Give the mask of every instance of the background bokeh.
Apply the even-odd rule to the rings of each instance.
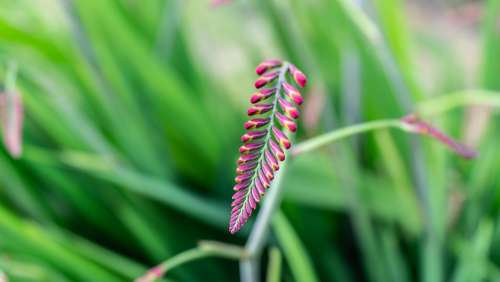
[[[237,150],[257,64],[267,58],[281,57],[298,65],[309,77],[298,141],[344,126],[382,118],[396,118],[413,111],[419,102],[462,89],[486,89],[500,92],[500,1],[304,0],[240,0],[215,7],[207,0],[0,0],[0,84],[4,85],[9,64],[15,63],[19,69],[16,87],[24,103],[25,118],[22,156],[15,160],[2,148],[0,154],[0,270],[12,281],[131,281],[154,265],[196,245],[199,240],[205,239],[243,245],[253,223],[249,222],[238,236],[230,236],[227,230]],[[500,281],[500,182],[499,120],[492,110],[482,106],[451,111],[432,119],[432,123],[481,152],[477,159],[465,161],[434,141],[425,138],[415,148],[414,137],[387,130],[356,137],[291,161],[285,179],[282,209],[288,228],[271,233],[269,246],[278,246],[284,257],[282,281]],[[238,262],[214,258],[188,263],[168,273],[168,281],[238,281]],[[267,252],[263,252],[262,275],[266,273]]]

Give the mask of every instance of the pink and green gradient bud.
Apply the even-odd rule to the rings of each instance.
[[[255,168],[257,167],[257,162],[250,162],[252,163],[247,163],[239,165],[236,169],[236,173],[238,174],[242,174],[254,169]]]
[[[282,85],[283,89],[285,93],[295,104],[300,105],[303,103],[303,98],[298,90],[290,84],[286,82],[285,81]]]
[[[239,164],[241,164],[248,163],[248,162],[256,160],[259,156],[259,154],[255,153],[251,154],[245,154],[240,156],[237,162]]]
[[[260,149],[264,146],[264,142],[261,142],[257,143],[247,143],[241,146],[239,150],[241,154],[243,154],[259,150]]]
[[[276,113],[276,117],[281,126],[287,129],[291,132],[296,132],[297,128],[297,126],[295,122],[293,120],[286,116],[280,113]]]
[[[273,109],[274,105],[272,104],[258,104],[248,109],[248,116],[258,115],[261,114],[266,113]]]
[[[287,136],[280,130],[277,127],[273,126],[271,127],[274,136],[278,143],[284,148],[288,150],[291,146],[291,143]]]
[[[266,89],[261,89],[261,90],[253,94],[250,100],[251,103],[254,104],[267,99],[272,96],[276,93],[276,88],[264,88]]]
[[[263,130],[259,131],[251,131],[246,133],[241,137],[241,141],[244,142],[246,142],[263,138],[268,132],[267,130]]]
[[[275,72],[272,72],[264,74],[255,81],[254,85],[257,89],[261,88],[269,83],[273,81],[279,76],[279,72],[277,71],[273,71]]]
[[[274,141],[271,138],[269,141],[269,145],[274,156],[281,162],[285,160],[285,154],[278,144]]]
[[[270,118],[257,118],[247,121],[244,125],[245,129],[250,130],[248,129],[253,129],[262,127],[266,125],[270,122]]]
[[[239,184],[250,179],[253,175],[253,173],[252,172],[248,172],[246,173],[240,174],[235,177],[235,181],[238,185]]]
[[[307,83],[307,79],[305,75],[293,65],[290,65],[290,72],[296,83],[301,87],[305,87],[305,86]]]
[[[300,115],[298,109],[292,104],[285,99],[279,97],[278,100],[279,105],[282,110],[286,115],[295,119],[297,119],[299,116]]]

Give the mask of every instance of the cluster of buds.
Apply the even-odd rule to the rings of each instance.
[[[237,166],[232,207],[229,231],[234,234],[245,224],[265,192],[271,185],[276,172],[280,169],[280,162],[284,161],[286,157],[285,151],[289,149],[292,145],[288,134],[296,132],[297,128],[296,120],[299,116],[298,106],[302,104],[303,100],[302,96],[293,83],[300,87],[305,87],[307,80],[304,74],[292,64],[274,59],[263,61],[257,66],[256,71],[259,76],[254,85],[258,90],[250,99],[252,106],[248,111],[248,116],[253,117],[243,125],[247,131],[241,138],[243,144],[239,150],[241,154],[237,162]]]
[[[413,114],[400,118],[405,130],[410,132],[418,134],[430,136],[438,141],[448,147],[457,154],[467,159],[473,158],[477,156],[477,152],[470,148],[464,145],[457,142],[448,136],[438,129],[423,121]]]

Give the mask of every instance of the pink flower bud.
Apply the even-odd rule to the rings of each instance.
[[[242,154],[255,151],[263,147],[264,143],[262,142],[258,142],[260,143],[247,143],[241,146],[239,150]]]
[[[268,179],[260,172],[257,173],[259,180],[265,189],[268,189],[270,187],[270,183]]]
[[[265,136],[268,132],[267,130],[264,130],[260,131],[253,131],[245,133],[241,138],[242,143],[243,142],[246,142],[254,140],[259,139]]]
[[[271,150],[276,158],[280,161],[284,161],[285,159],[285,155],[283,151],[277,143],[272,140],[269,140],[269,143]]]
[[[280,97],[278,99],[278,103],[285,114],[292,118],[297,119],[299,116],[299,112],[296,107],[286,100]]]
[[[268,99],[268,98],[276,93],[276,88],[264,88],[266,89],[261,89],[261,90],[253,94],[250,100],[251,103],[254,104],[260,101],[262,101]]]
[[[237,167],[236,171],[238,174],[242,174],[250,170],[254,169],[257,165],[257,164],[255,161],[254,163],[250,163],[242,164]]]
[[[237,162],[238,164],[242,164],[247,163],[256,159],[259,157],[259,154],[255,153],[251,154],[245,154],[240,156]]]
[[[283,82],[282,85],[283,89],[285,93],[289,98],[295,102],[295,104],[300,105],[303,103],[303,99],[299,91],[294,87],[290,84],[286,82]]]
[[[278,77],[279,73],[278,71],[274,71],[274,72],[267,73],[262,75],[261,77],[256,80],[255,84],[254,84],[257,89],[261,88]]]
[[[296,132],[297,128],[297,126],[295,122],[293,120],[286,116],[281,114],[282,113],[276,113],[276,117],[279,123],[285,128],[292,132]]]
[[[272,131],[274,136],[277,141],[283,148],[288,149],[291,147],[291,143],[284,133],[276,127],[274,126],[272,126]]]
[[[279,166],[278,162],[274,156],[270,152],[266,150],[264,154],[265,159],[270,168],[274,171],[278,171],[280,167]]]
[[[282,63],[281,60],[275,59],[264,60],[261,64],[258,65],[256,69],[256,73],[259,75],[261,75],[268,70],[276,67],[281,66]]]
[[[297,84],[301,87],[305,87],[306,83],[307,83],[307,79],[305,75],[293,65],[291,64],[290,63],[289,69],[292,76]]]
[[[244,173],[236,176],[235,178],[235,182],[238,184],[243,182],[246,181],[251,178],[253,174],[252,172],[247,172],[249,173]]]
[[[262,165],[262,171],[265,175],[268,180],[271,181],[274,179],[274,173],[272,169],[271,169],[267,163],[268,162],[263,162]]]
[[[245,129],[252,129],[259,128],[268,124],[270,120],[270,118],[257,118],[246,121],[244,125]]]
[[[273,104],[257,104],[259,105],[254,105],[254,106],[248,109],[248,115],[251,116],[258,114],[262,114],[267,112],[273,109]]]

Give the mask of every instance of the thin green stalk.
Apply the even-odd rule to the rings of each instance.
[[[248,256],[246,251],[242,248],[235,246],[218,242],[208,241],[201,241],[197,247],[183,252],[165,261],[148,271],[144,276],[137,279],[138,282],[151,282],[164,276],[166,272],[171,270],[186,263],[208,257],[218,257],[237,260],[242,259]]]
[[[281,211],[278,211],[273,218],[273,233],[276,235],[277,239],[283,250],[293,275],[296,281],[305,281],[312,282],[319,281],[315,274],[312,262],[306,251],[306,250],[299,237],[286,217]]]
[[[272,247],[269,252],[269,261],[268,265],[266,278],[266,282],[280,282],[281,280],[282,258],[282,257],[281,253],[277,247]]]
[[[264,246],[272,217],[275,211],[279,205],[281,200],[283,188],[282,183],[287,165],[287,162],[283,162],[281,169],[277,173],[274,180],[264,201],[253,228],[245,247],[249,255],[248,259],[241,260],[240,265],[240,274],[242,282],[253,282],[258,281],[257,267],[259,256]]]
[[[383,120],[378,120],[372,121],[335,130],[330,132],[311,139],[298,144],[292,151],[292,155],[295,156],[308,152],[323,146],[347,137],[357,134],[380,129],[384,129],[393,127],[398,128],[404,130],[403,124],[397,119],[385,119]]]
[[[464,91],[456,92],[427,100],[422,102],[417,105],[417,113],[422,116],[427,117],[440,115],[459,107],[474,105],[483,105],[491,107],[496,107],[500,108],[500,92],[481,90],[466,90]],[[353,135],[381,129],[394,128],[398,128],[402,130],[406,130],[406,126],[397,119],[382,119],[359,124],[338,129],[330,132],[310,139],[296,145],[292,151],[292,156],[296,156],[311,151],[328,144]]]
[[[479,89],[474,89],[472,90],[467,90],[455,92],[427,100],[422,102],[417,105],[417,113],[423,116],[435,116],[460,107],[474,105],[481,105],[500,108],[500,92],[496,91],[483,90]]]

